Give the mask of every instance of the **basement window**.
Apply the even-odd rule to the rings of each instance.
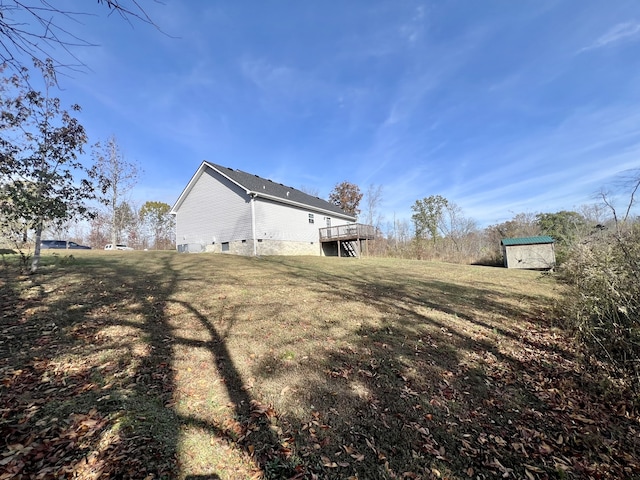
[[[310,224],[314,224],[314,214],[310,214],[312,213],[308,214],[308,221]]]
[[[229,242],[222,242],[221,247],[222,252],[226,252],[229,251]]]

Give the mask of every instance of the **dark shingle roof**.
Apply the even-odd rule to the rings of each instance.
[[[528,245],[541,244],[554,243],[554,239],[549,236],[533,236],[531,237],[509,238],[502,239],[501,244],[505,246],[522,245]]]
[[[240,170],[236,170],[209,162],[204,162],[208,165],[221,173],[247,190],[255,193],[259,196],[268,196],[277,198],[287,202],[293,202],[321,210],[328,211],[355,221],[355,217],[346,213],[337,206],[329,202],[318,197],[313,196],[296,189]]]

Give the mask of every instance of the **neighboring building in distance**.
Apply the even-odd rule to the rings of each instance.
[[[503,239],[501,242],[505,268],[535,269],[550,269],[554,268],[556,263],[555,254],[554,241],[552,237],[548,236],[536,236],[532,237],[512,238]]]
[[[325,255],[320,240],[319,228],[345,225],[355,222],[356,218],[346,213],[333,204],[295,189],[258,176],[205,161],[200,166],[174,205],[171,212],[176,217],[176,245],[180,252],[200,252],[205,251],[230,253],[244,255]]]

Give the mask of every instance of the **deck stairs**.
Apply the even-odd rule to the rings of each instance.
[[[359,256],[356,245],[353,241],[343,241],[345,242],[341,242],[342,252],[342,256],[347,257],[357,257]]]

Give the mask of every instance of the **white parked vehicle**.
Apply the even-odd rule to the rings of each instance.
[[[123,244],[109,244],[105,245],[104,250],[135,250],[131,247],[126,246],[128,245]]]

